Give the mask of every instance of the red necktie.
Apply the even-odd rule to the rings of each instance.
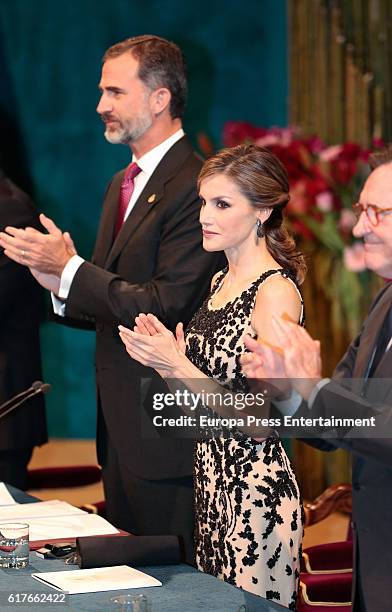
[[[115,230],[115,237],[116,237],[122,226],[124,222],[125,215],[134,189],[134,178],[141,172],[141,168],[133,161],[126,169],[120,189],[118,210],[116,223]]]

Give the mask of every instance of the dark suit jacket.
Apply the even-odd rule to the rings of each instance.
[[[313,439],[312,444],[324,450],[332,450],[337,447],[344,447],[353,453],[353,516],[356,574],[360,578],[367,611],[387,612],[391,609],[392,531],[392,349],[386,352],[368,383],[364,383],[373,349],[386,314],[392,303],[392,283],[388,283],[378,295],[372,306],[359,335],[352,343],[336,369],[332,381],[320,390],[312,408],[317,414],[362,417],[376,416],[377,428],[372,437],[358,431],[358,438],[352,438],[353,431],[342,438],[318,442]],[[344,390],[338,382],[344,378]]]
[[[117,212],[119,191],[124,171],[114,176],[107,190],[92,263],[83,263],[74,278],[66,304],[66,316],[94,322],[97,335],[96,368],[99,402],[98,425],[98,456],[102,465],[105,461],[105,440],[108,435],[120,456],[120,460],[137,476],[149,479],[168,478],[192,473],[192,445],[190,441],[161,439],[152,424],[151,389],[162,390],[162,383],[156,373],[132,360],[127,354],[118,334],[117,324],[133,326],[135,317],[139,312],[153,313],[173,330],[178,321],[187,323],[206,295],[212,275],[222,266],[222,256],[203,251],[201,230],[198,218],[200,206],[196,190],[196,178],[201,167],[201,161],[194,153],[185,136],[169,150],[159,164],[113,243],[113,233]]]
[[[9,260],[1,250],[0,255],[0,404],[29,387],[31,383],[42,378],[39,333],[39,326],[42,310],[42,290],[31,275],[28,269]],[[43,397],[39,396],[4,417],[0,422],[0,450],[29,448],[47,442],[47,436],[44,403]],[[31,226],[40,228],[36,212],[30,198],[5,177],[0,175],[0,228],[2,232],[7,225],[19,227]]]

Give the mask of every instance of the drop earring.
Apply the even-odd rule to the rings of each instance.
[[[264,237],[265,233],[264,229],[263,224],[259,218],[258,218],[256,222],[256,234],[257,238],[261,238]]]

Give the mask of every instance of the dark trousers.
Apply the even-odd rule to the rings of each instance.
[[[34,448],[28,448],[26,449],[18,449],[0,450],[0,481],[10,484],[22,490],[26,490],[27,486],[27,466],[30,460]]]
[[[193,480],[192,476],[158,480],[147,480],[136,477],[126,466],[120,464],[116,451],[109,442],[107,448],[106,461],[103,467],[103,480],[106,504],[106,517],[114,526],[136,535],[180,535],[186,562],[194,565],[194,503]]]

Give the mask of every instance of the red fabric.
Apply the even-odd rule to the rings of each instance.
[[[337,542],[317,545],[312,547],[308,547],[303,551],[309,556],[309,563],[312,571],[322,571],[346,569],[352,569],[353,565],[353,556],[352,541],[343,541],[341,542]],[[307,572],[305,565],[304,558],[301,561],[301,572]]]
[[[123,225],[126,212],[130,199],[134,190],[134,178],[142,171],[136,163],[132,162],[126,169],[120,189],[118,210],[116,223],[115,230],[115,238]]]
[[[352,572],[332,575],[324,574],[317,575],[303,574],[301,576],[301,581],[306,585],[308,597],[310,601],[337,602],[346,602],[351,601]]]
[[[78,466],[57,467],[29,469],[28,473],[28,489],[64,488],[82,486],[96,483],[101,480],[101,467],[93,465],[82,465]]]
[[[324,574],[320,575],[301,574],[301,583],[306,585],[307,598],[311,602],[319,602],[319,605],[312,605],[305,603],[303,595],[303,587],[301,586],[300,602],[298,608],[298,612],[326,612],[327,610],[342,611],[346,612],[351,609],[351,604],[338,606],[329,606],[327,602],[336,603],[347,603],[351,601],[352,574],[350,573],[331,575]]]
[[[297,608],[297,612],[351,612],[352,608],[351,604],[346,606],[326,606],[310,605],[300,602]]]
[[[326,606],[310,605],[300,602],[297,608],[297,612],[351,612],[352,608],[351,604],[346,606]]]

